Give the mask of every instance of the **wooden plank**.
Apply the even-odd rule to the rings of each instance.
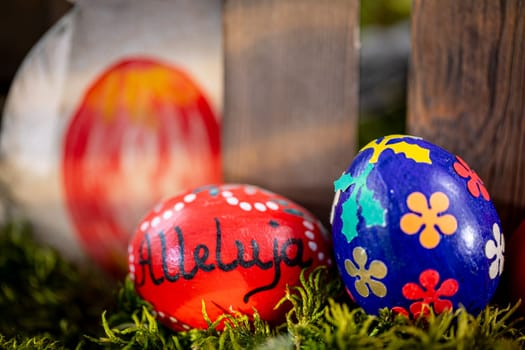
[[[502,1],[482,0],[451,0],[433,1],[415,0],[413,9],[412,30],[412,63],[409,81],[409,104],[408,127],[410,133],[421,136],[440,145],[461,156],[476,170],[487,186],[501,217],[504,230],[510,234],[525,217],[525,1],[517,0]]]
[[[258,1],[228,0],[225,4],[225,105],[223,131],[224,176],[226,181],[256,184],[284,195],[300,203],[327,221],[333,196],[333,182],[348,165],[355,154],[358,106],[358,0],[340,0],[318,1],[270,0]]]

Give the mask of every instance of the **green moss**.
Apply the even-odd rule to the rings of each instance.
[[[31,338],[25,337],[13,337],[8,339],[4,336],[0,334],[0,349],[27,350],[41,349],[42,350],[59,350],[66,349],[60,342],[47,335],[37,336]]]
[[[161,325],[153,316],[151,307],[135,293],[132,282],[127,278],[119,288],[102,283],[105,279],[91,272],[81,270],[65,261],[53,250],[40,246],[31,239],[29,225],[11,222],[0,230],[0,311],[0,349],[220,349],[431,349],[521,349],[525,344],[524,332],[513,315],[516,307],[500,309],[494,306],[487,307],[479,316],[470,315],[463,309],[415,320],[411,320],[385,309],[377,316],[368,315],[360,308],[355,307],[346,297],[336,271],[321,268],[311,271],[303,271],[300,286],[290,287],[279,304],[288,303],[291,307],[283,324],[273,328],[256,314],[250,318],[242,314],[224,315],[217,320],[208,319],[205,306],[201,310],[210,327],[205,330],[193,330],[175,333]],[[108,289],[119,291],[115,294],[107,293]],[[223,323],[225,329],[219,330],[218,325]]]
[[[109,306],[113,298],[107,291],[114,289],[107,279],[93,271],[84,271],[67,262],[53,249],[39,245],[32,238],[30,225],[24,222],[9,222],[0,229],[0,334],[6,339],[39,336],[38,344],[46,344],[44,348],[53,348],[55,340],[70,348],[75,346],[86,332],[97,332],[101,311]],[[9,343],[24,348],[25,341]],[[54,342],[46,343],[44,339],[53,339]]]

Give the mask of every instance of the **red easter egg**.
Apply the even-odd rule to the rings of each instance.
[[[520,313],[525,316],[525,220],[523,220],[517,230],[512,235],[509,242],[507,264],[510,292],[512,301],[516,302],[521,298]]]
[[[318,220],[304,208],[281,196],[251,185],[235,185],[227,184],[201,187],[166,200],[148,213],[138,227],[129,245],[129,272],[139,295],[152,304],[160,321],[174,330],[186,330],[192,328],[208,328],[202,314],[202,300],[212,321],[221,315],[233,311],[251,315],[255,307],[263,320],[277,322],[283,319],[286,307],[274,310],[274,306],[285,294],[286,286],[298,285],[301,269],[331,264],[329,236]]]

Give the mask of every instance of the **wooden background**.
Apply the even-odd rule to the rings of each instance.
[[[357,0],[332,0],[328,1],[308,0],[275,0],[259,1],[229,0],[225,2],[224,17],[225,63],[225,103],[223,133],[224,174],[227,181],[257,184],[294,199],[318,215],[322,221],[327,222],[333,196],[333,183],[347,167],[355,154],[357,141],[358,87],[359,9]]]

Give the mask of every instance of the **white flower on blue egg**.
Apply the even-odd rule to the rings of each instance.
[[[493,232],[494,240],[488,240],[485,246],[485,254],[487,258],[491,260],[494,259],[491,264],[489,270],[489,275],[491,279],[495,279],[497,277],[502,274],[503,270],[504,260],[504,255],[505,245],[504,240],[503,233],[501,233],[499,225],[496,222],[493,226]]]

